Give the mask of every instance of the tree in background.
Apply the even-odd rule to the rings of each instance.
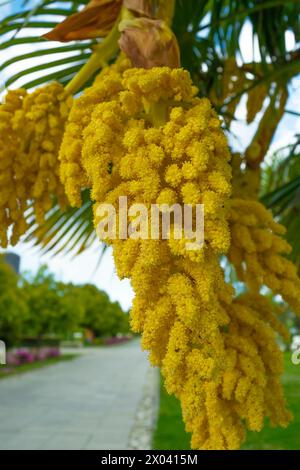
[[[33,338],[41,340],[51,337],[62,339],[72,337],[73,333],[86,328],[91,330],[96,337],[115,336],[120,333],[125,334],[129,332],[129,316],[123,311],[118,302],[112,302],[106,293],[93,285],[75,285],[71,283],[65,283],[56,280],[53,274],[49,272],[47,266],[42,266],[36,274],[26,273],[20,278],[4,260],[0,259],[0,337],[9,346],[14,346],[26,339]]]
[[[46,266],[42,266],[35,275],[27,274],[22,283],[22,290],[26,299],[29,312],[29,315],[23,331],[23,336],[41,338],[51,335],[55,335],[62,338],[78,329],[83,313],[81,305],[74,301],[72,296],[73,286],[56,281],[52,273],[49,272]]]
[[[18,276],[10,266],[0,257],[0,338],[6,343],[7,347],[18,344],[22,339],[24,331],[24,325],[28,319],[28,308],[25,297],[18,287]]]
[[[29,312],[23,331],[24,336],[41,338],[50,335],[54,335],[63,338],[83,328],[91,329],[96,337],[113,336],[119,333],[127,333],[129,328],[128,317],[121,308],[118,302],[112,302],[104,291],[99,290],[95,285],[75,285],[71,283],[64,283],[56,280],[53,274],[49,272],[47,266],[42,266],[35,275],[26,274],[22,284],[23,293],[26,299]]]
[[[128,333],[129,327],[128,317],[121,308],[118,302],[112,302],[104,291],[99,290],[96,286],[89,284],[85,285],[73,286],[71,293],[73,301],[79,305],[84,313],[81,318],[80,325],[92,331],[95,337],[114,336],[120,333]]]

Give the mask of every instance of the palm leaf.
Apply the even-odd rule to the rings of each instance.
[[[295,38],[299,38],[300,2],[296,0],[283,2],[278,0],[262,1],[256,3],[250,0],[213,1],[209,0],[177,0],[174,24],[174,29],[181,47],[183,66],[189,69],[202,94],[210,97],[211,88],[216,89],[222,85],[223,76],[222,75],[223,65],[229,57],[235,57],[239,59],[241,69],[245,68],[245,72],[249,72],[249,64],[245,63],[240,50],[239,43],[244,26],[251,24],[253,33],[253,44],[256,39],[261,53],[263,76],[252,86],[256,86],[268,74],[267,80],[272,82],[284,81],[287,77],[290,59],[298,61],[296,57],[288,59],[289,55],[285,39],[285,32],[288,30],[294,34]],[[234,99],[240,98],[243,94],[247,93],[249,84],[245,79],[245,86]],[[297,72],[293,70],[291,75],[295,76]],[[285,71],[280,70],[285,63]],[[221,114],[226,112],[226,105]],[[252,64],[253,72],[256,64]],[[299,73],[299,63],[296,67]]]
[[[71,254],[76,255],[89,248],[92,247],[97,238],[93,223],[92,203],[89,197],[89,191],[84,191],[82,195],[83,200],[83,204],[81,208],[68,208],[63,211],[55,204],[46,216],[45,222],[41,225],[37,225],[34,218],[33,211],[29,210],[27,214],[27,220],[30,227],[24,241],[29,243],[33,246],[38,248],[42,254],[49,254],[56,255],[62,252],[66,254]]]
[[[300,269],[300,246],[299,242],[300,222],[300,135],[295,142],[285,147],[280,149],[273,155],[272,162],[269,166],[264,169],[263,176],[263,188],[264,194],[261,201],[272,210],[278,221],[284,225],[287,230],[286,237],[293,249],[290,256]]]
[[[43,0],[36,3],[35,7],[12,14],[3,19],[0,24],[0,50],[9,52],[9,58],[1,64],[0,71],[4,77],[4,87],[19,85],[29,89],[56,79],[64,84],[77,73],[90,56],[94,41],[86,41],[65,45],[46,41],[41,36],[40,30],[47,31],[53,28],[65,17],[70,15],[86,4],[88,0],[73,0],[69,1],[63,0],[59,2],[60,7],[57,7],[58,2],[47,0]],[[24,54],[20,46],[28,46],[29,51]],[[15,74],[15,67],[17,63],[19,71]],[[25,66],[29,59],[31,67]],[[51,55],[51,61],[46,57]],[[55,68],[55,73],[50,70]],[[40,32],[34,34],[35,30]]]
[[[290,191],[294,194],[298,190],[298,186],[297,182],[300,174],[300,135],[296,135],[294,142],[284,147],[277,150],[272,156],[271,161],[268,166],[265,166],[263,173],[263,185],[262,190],[263,196],[262,198],[264,203],[270,207],[274,208],[281,203],[281,197],[285,197]]]

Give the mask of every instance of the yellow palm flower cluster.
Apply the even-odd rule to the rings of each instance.
[[[64,203],[64,188],[60,182],[59,173],[58,153],[64,129],[64,125],[67,119],[72,99],[67,97],[62,86],[57,83],[52,83],[29,94],[23,89],[8,92],[4,101],[0,106],[0,166],[1,170],[0,185],[0,223],[1,227],[0,236],[2,246],[6,246],[9,241],[14,244],[27,229],[25,213],[28,208],[32,204],[36,221],[40,224],[46,212],[51,208],[53,201],[52,196],[53,194],[60,205]],[[7,235],[8,228],[10,236]]]
[[[130,61],[122,56],[112,66],[104,68],[96,78],[94,83],[90,88],[86,88],[81,96],[74,101],[64,135],[59,155],[61,180],[65,187],[65,192],[71,205],[77,207],[81,207],[81,190],[86,187],[89,187],[88,181],[81,164],[82,138],[82,132],[89,123],[91,118],[92,112],[96,104],[110,100],[121,90],[121,75],[124,70],[130,67]]]
[[[260,182],[260,169],[247,166],[242,170],[243,163],[239,154],[235,154],[232,159],[233,175],[233,197],[229,214],[232,239],[228,256],[235,268],[239,279],[245,283],[251,292],[259,292],[262,286],[268,286],[275,295],[278,294],[294,309],[295,313],[300,313],[300,282],[296,266],[286,258],[291,251],[291,247],[283,237],[286,228],[275,222],[271,213],[258,201]]]
[[[194,98],[195,90],[186,71],[179,69],[157,68],[146,72],[139,69],[130,69],[123,74],[122,82],[123,90],[118,94],[118,98],[106,103],[101,103],[95,107],[91,122],[84,131],[84,143],[82,153],[82,164],[92,185],[92,199],[101,202],[115,202],[120,195],[127,195],[129,199],[128,203],[163,204],[184,203],[189,204],[204,203],[205,207],[207,245],[217,253],[223,253],[229,246],[230,236],[226,220],[226,201],[230,193],[230,185],[231,171],[228,162],[230,157],[225,138],[220,129],[220,124],[208,100]],[[170,240],[170,247],[175,254],[193,257],[192,253],[185,252],[178,240]]]
[[[272,215],[262,204],[255,200],[239,199],[233,199],[231,205],[230,217],[232,241],[228,256],[233,265],[235,266],[239,279],[247,284],[248,288],[258,292],[263,284],[268,287],[276,294],[280,294],[285,301],[291,306],[296,313],[300,313],[300,280],[298,276],[296,266],[285,257],[290,253],[291,248],[287,242],[281,237],[285,232],[285,228],[274,221]]]
[[[265,417],[269,416],[274,425],[287,426],[290,416],[286,409],[280,381],[280,376],[283,370],[282,355],[276,343],[274,329],[287,336],[281,324],[272,312],[272,307],[264,298],[247,296],[232,300],[230,288],[224,284],[222,272],[216,265],[213,270],[212,290],[208,301],[204,301],[202,287],[208,264],[202,265],[189,263],[185,264],[185,271],[179,271],[168,279],[166,289],[158,287],[167,279],[167,273],[163,279],[160,269],[153,270],[147,286],[146,295],[153,295],[151,288],[151,280],[154,289],[158,289],[157,299],[150,303],[140,294],[142,301],[138,308],[146,308],[146,314],[139,313],[143,323],[139,329],[143,329],[143,346],[151,351],[151,359],[154,364],[161,365],[168,393],[174,393],[181,401],[186,430],[192,433],[192,447],[198,449],[238,449],[245,438],[245,430],[261,431]],[[134,273],[140,260],[130,269]],[[144,265],[137,276],[147,269]]]
[[[231,172],[229,164],[230,155],[219,121],[208,100],[194,98],[195,91],[188,73],[180,69],[159,68],[148,71],[132,69],[124,73],[122,81],[123,89],[113,101],[99,104],[94,110],[91,121],[84,132],[82,163],[92,184],[92,196],[97,202],[116,203],[119,197],[124,195],[128,196],[128,204],[143,203],[149,208],[151,204],[205,204],[205,248],[198,251],[188,251],[184,240],[116,240],[112,242],[117,271],[120,277],[130,277],[136,296],[131,313],[133,331],[142,332],[142,343],[144,348],[149,350],[152,364],[161,366],[168,392],[175,394],[182,402],[187,425],[192,427],[196,447],[200,440],[197,422],[200,410],[195,410],[187,395],[187,374],[201,367],[202,361],[213,356],[218,375],[225,346],[220,328],[228,323],[228,316],[215,293],[219,288],[219,296],[229,303],[231,296],[218,263],[218,255],[228,250],[230,238],[226,217],[227,212],[226,203],[229,197]],[[222,446],[207,429],[207,447]],[[191,389],[189,393],[197,400],[196,390]],[[199,387],[202,381],[200,374],[197,370]]]
[[[232,170],[232,198],[245,199],[258,199],[259,195],[261,179],[261,172],[260,167],[254,168],[249,167],[246,162],[239,153],[233,153],[231,162]]]
[[[76,101],[66,135],[77,118],[77,127],[64,140],[63,147],[71,149],[72,135],[77,148],[71,157],[84,172],[84,184],[91,188],[91,194],[95,203],[95,227],[99,221],[97,214],[98,203],[112,203],[118,211],[118,197],[127,196],[127,204],[142,203],[149,209],[152,204],[205,204],[205,233],[204,248],[195,251],[187,249],[186,240],[178,240],[171,236],[168,240],[120,238],[111,241],[118,275],[131,279],[135,294],[131,317],[133,331],[142,332],[142,346],[149,351],[152,364],[161,367],[167,389],[180,399],[187,430],[192,432],[192,447],[204,449],[238,449],[245,437],[245,429],[258,430],[262,428],[265,416],[269,416],[274,424],[286,425],[289,420],[281,388],[282,358],[275,340],[275,331],[287,335],[267,301],[259,295],[248,295],[235,299],[233,290],[225,281],[218,257],[230,249],[230,232],[228,227],[231,169],[229,165],[230,155],[219,121],[208,100],[195,98],[196,91],[187,72],[181,69],[158,68],[149,70],[130,69],[122,73],[115,70],[105,72],[115,74],[115,87],[111,88],[112,80],[100,79]],[[75,204],[79,202],[80,188],[76,174],[66,172],[65,179],[70,185],[69,195]],[[118,236],[124,228],[118,225]]]
[[[130,277],[135,294],[131,317],[133,331],[142,332],[142,346],[149,351],[152,364],[161,368],[167,390],[180,400],[187,431],[192,432],[192,447],[198,449],[239,449],[247,430],[260,431],[267,416],[273,425],[286,426],[290,420],[280,382],[283,369],[282,356],[276,341],[277,333],[287,340],[289,335],[278,318],[279,310],[260,294],[260,286],[265,285],[280,295],[298,312],[300,304],[300,283],[295,268],[285,257],[290,248],[282,238],[283,228],[274,222],[270,213],[255,200],[259,185],[259,169],[242,171],[240,156],[234,155],[232,164],[234,180],[232,200],[230,154],[218,118],[207,99],[196,98],[196,91],[186,70],[161,67],[148,70],[130,68],[130,62],[122,57],[114,65],[103,70],[90,88],[74,101],[70,112],[71,100],[59,84],[54,83],[29,94],[24,90],[10,91],[0,109],[0,137],[1,197],[0,201],[1,243],[7,244],[7,228],[12,228],[11,242],[16,242],[27,227],[24,213],[32,203],[38,223],[52,206],[52,194],[63,204],[65,192],[71,205],[81,206],[81,189],[90,188],[95,210],[95,227],[99,221],[98,206],[104,203],[113,204],[117,211],[117,239],[104,241],[112,244],[117,271],[121,278]],[[160,226],[158,238],[151,239],[148,225],[144,227],[144,232],[134,238],[127,238],[127,227],[122,226],[119,199],[127,195],[127,205],[144,203],[150,215],[152,204],[158,204],[166,216],[166,205],[204,204],[205,223],[204,244],[200,249],[189,250],[189,240],[177,237],[175,220],[170,216],[169,237],[163,238]],[[232,287],[225,282],[219,259],[226,255],[249,290],[237,298]],[[128,218],[134,230],[134,217]]]
[[[202,339],[201,347],[196,348],[194,344],[189,352],[187,346],[188,330],[181,332],[177,330],[176,349],[186,347],[186,364],[181,363],[184,373],[180,397],[187,430],[192,432],[192,447],[199,449],[238,449],[245,438],[245,430],[261,431],[266,415],[270,418],[272,425],[286,426],[291,417],[286,407],[279,376],[283,373],[282,355],[276,343],[274,330],[286,335],[281,324],[274,316],[272,306],[262,297],[245,295],[234,300],[231,305],[226,306],[230,324],[222,330],[222,347],[215,349],[215,345]]]
[[[217,107],[223,106],[225,101],[239,93],[244,89],[247,79],[244,71],[238,65],[234,57],[228,57],[221,66],[221,74],[219,71],[216,80],[216,87],[211,87],[209,97],[214,105]],[[234,116],[239,100],[237,99],[229,100],[226,109],[226,113],[224,117],[225,120],[229,125]]]

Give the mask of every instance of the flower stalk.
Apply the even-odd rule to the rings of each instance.
[[[131,19],[132,15],[127,8],[122,8],[117,20],[109,34],[104,38],[102,42],[95,46],[94,51],[87,63],[82,67],[78,74],[66,85],[65,89],[68,94],[73,95],[77,93],[81,88],[93,75],[98,69],[104,68],[117,53],[119,49],[118,43],[121,34],[119,28],[120,22],[126,19]]]

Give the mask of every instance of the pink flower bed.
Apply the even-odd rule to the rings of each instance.
[[[28,364],[33,363],[37,361],[42,361],[50,358],[54,358],[60,356],[60,352],[58,347],[43,347],[38,349],[22,348],[16,349],[7,353],[6,360],[7,366],[16,367],[22,364]]]

